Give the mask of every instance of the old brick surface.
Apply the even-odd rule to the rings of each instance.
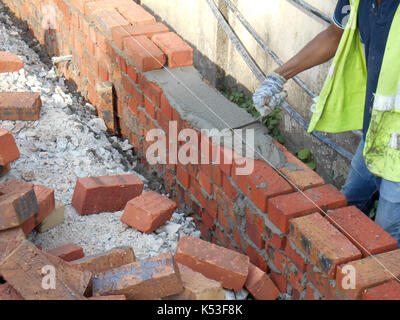
[[[356,260],[361,258],[361,252],[341,233],[336,229],[318,213],[317,213],[291,220],[291,228],[290,238],[297,248],[299,248],[304,254],[308,256],[312,263],[328,275],[329,278],[334,278],[337,265],[351,261]]]
[[[47,231],[61,224],[64,220],[64,214],[65,206],[61,201],[57,200],[55,202],[55,209],[35,228],[38,232],[42,233]]]
[[[400,278],[400,249],[383,253],[365,258],[361,260],[351,262],[337,267],[336,281],[338,289],[349,299],[361,299],[364,291],[369,288],[375,287],[381,284],[394,279],[394,277]],[[347,284],[346,280],[343,282],[343,278],[349,275],[343,270],[344,266],[348,269],[352,267],[355,272],[356,277],[355,285],[355,289],[343,289],[343,283]]]
[[[0,232],[0,262],[2,259],[3,255],[6,251],[9,243],[12,240],[16,240],[17,242],[22,241],[26,238],[24,233],[20,227],[16,227],[18,228],[9,229],[1,231]]]
[[[167,297],[167,299],[176,300],[225,300],[225,292],[220,283],[217,281],[207,278],[200,273],[193,270],[183,265],[178,263],[178,266],[180,274],[184,289],[181,293],[173,296]]]
[[[178,268],[170,252],[161,255],[122,266],[99,274],[93,280],[93,292],[94,296],[105,295],[125,295],[128,300],[148,300],[157,299],[172,295],[177,294],[183,290]]]
[[[155,18],[142,7],[133,2],[132,1],[130,5],[125,5],[117,7],[119,11],[124,17],[126,19],[133,25],[150,24],[152,24],[156,22]]]
[[[162,69],[166,62],[166,57],[162,51],[148,38],[145,36],[137,36],[133,37],[128,37],[124,39],[124,51],[127,55],[142,72],[150,71],[153,70]]]
[[[17,227],[37,213],[38,213],[39,209],[33,186],[31,183],[22,182],[15,180],[11,180],[0,185],[0,230],[4,230]]]
[[[70,268],[67,263],[56,257],[53,257],[59,260],[49,260],[47,256],[32,244],[25,240],[17,246],[0,264],[0,272],[6,281],[15,289],[16,289],[23,298],[29,300],[80,300],[84,299],[75,284],[75,279],[81,280],[82,272],[77,269]],[[43,276],[42,271],[45,266],[55,266],[55,289],[51,290],[44,289],[42,285]]]
[[[170,219],[177,206],[175,202],[153,191],[149,191],[128,202],[121,217],[121,221],[138,230],[145,233],[150,233],[154,231]]]
[[[108,81],[106,82],[101,82],[97,83],[95,88],[97,96],[97,100],[96,105],[99,117],[103,119],[106,125],[109,132],[114,133],[115,131],[115,120],[114,109],[113,88],[113,84]]]
[[[188,236],[181,236],[175,255],[177,262],[187,266],[195,271],[202,273],[206,277],[220,282],[224,288],[240,291],[243,287],[248,276],[249,260],[247,256],[202,240],[197,238],[193,238]]]
[[[44,186],[34,185],[34,190],[37,201],[39,208],[38,213],[32,216],[27,220],[21,224],[22,230],[27,234],[29,233],[36,227],[47,217],[52,213],[55,207],[54,189],[48,188]]]
[[[24,300],[22,296],[9,284],[7,283],[3,283],[5,284],[0,284],[0,301],[3,300]]]
[[[394,280],[372,288],[366,289],[363,293],[362,299],[365,300],[400,300],[400,283],[396,280]]]
[[[128,201],[140,195],[142,192],[144,185],[142,181],[134,174],[122,175],[95,177],[79,178],[77,181],[72,201],[72,205],[81,215],[94,214],[104,212],[113,212],[122,210]]]
[[[383,229],[375,223],[361,211],[354,206],[350,207],[342,208],[328,214],[327,220],[333,224],[338,229],[361,251],[364,257],[389,251],[394,250],[398,248],[398,242]]]
[[[193,66],[193,49],[181,38],[177,34],[173,32],[169,32],[167,33],[162,33],[154,35],[151,39],[167,56],[168,65],[170,68],[174,68],[188,66]]]
[[[94,19],[96,24],[99,28],[99,29],[103,31],[108,39],[111,40],[113,31],[115,28],[120,27],[124,28],[129,26],[130,25],[128,21],[119,13],[115,10],[111,10],[109,11],[96,11],[94,14]]]
[[[39,93],[27,92],[4,92],[0,94],[0,120],[18,120],[31,121],[38,120],[40,116],[40,112],[42,104],[41,99]]]
[[[24,67],[24,63],[21,58],[14,54],[15,53],[0,51],[0,73],[11,72],[16,72],[20,70],[20,69]]]
[[[268,202],[268,210],[267,210],[269,218],[282,232],[287,233],[289,232],[289,220],[295,218],[318,211],[317,205],[324,211],[336,209],[345,206],[347,203],[345,196],[341,193],[332,185],[325,185],[320,187],[315,188],[304,191],[305,195],[299,192],[279,196],[272,199]],[[313,201],[317,204],[315,205],[312,201]]]
[[[46,252],[48,253],[58,257],[64,260],[65,261],[69,262],[80,259],[84,257],[84,252],[83,248],[73,243],[69,243],[55,248],[48,251]]]
[[[251,263],[249,265],[249,271],[247,279],[245,285],[245,287],[256,300],[276,300],[280,294],[279,290],[272,281],[267,274],[256,266]]]
[[[14,138],[12,134],[8,131],[6,129],[0,128],[0,166],[5,166],[12,162],[13,161],[17,160],[20,156],[19,150],[17,146]]]

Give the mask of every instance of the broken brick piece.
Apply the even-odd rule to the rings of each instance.
[[[128,37],[124,38],[124,51],[130,59],[134,62],[135,66],[143,72],[160,69],[162,69],[166,62],[166,57],[162,51],[149,39],[145,36],[136,36],[134,37]]]
[[[170,219],[177,206],[175,202],[153,191],[149,191],[136,198],[135,198],[128,202],[121,217],[121,221],[142,232],[149,234],[164,224],[168,220]]]
[[[11,120],[13,121],[17,120],[30,121],[38,120],[40,116],[40,112],[42,105],[41,99],[39,93],[27,92],[4,92],[0,94],[0,120]]]
[[[279,290],[272,281],[267,274],[256,266],[251,263],[249,265],[249,273],[245,285],[245,287],[256,300],[276,300],[280,294]]]
[[[21,58],[14,54],[15,53],[0,51],[0,73],[11,72],[16,72],[20,70],[20,69],[24,67],[24,63]]]
[[[93,296],[106,295],[125,295],[128,300],[150,300],[157,299],[172,295],[177,294],[183,290],[178,268],[175,263],[171,253],[165,253],[160,255],[126,265],[101,273],[97,274],[93,280]]]
[[[38,203],[39,209],[38,213],[33,216],[23,223],[21,225],[22,230],[27,234],[29,233],[45,219],[54,210],[55,206],[54,189],[48,188],[44,186],[36,185],[35,184],[34,189],[35,195]]]
[[[38,232],[42,233],[47,231],[61,224],[64,220],[64,214],[65,206],[61,201],[57,200],[55,202],[55,208],[39,225],[35,228]]]
[[[64,260],[65,261],[69,262],[83,258],[85,256],[84,253],[83,248],[73,243],[68,243],[68,244],[52,249],[46,252],[48,253],[58,257]]]
[[[14,138],[12,134],[8,131],[6,129],[0,128],[0,166],[5,166],[12,162],[13,161],[17,160],[20,156],[20,154]],[[3,173],[1,172],[0,172],[1,175]]]
[[[33,184],[15,180],[11,180],[0,185],[0,230],[4,230],[17,227],[37,213],[38,213],[39,209],[35,193]]]
[[[184,289],[182,292],[176,295],[165,298],[171,300],[225,300],[225,291],[222,287],[220,282],[207,278],[200,273],[193,270],[183,265],[178,263],[178,266]]]
[[[144,184],[137,176],[133,174],[127,175],[120,175],[97,177],[92,177],[80,178],[77,180],[72,200],[72,205],[81,215],[94,214],[105,212],[114,212],[122,210],[128,201],[140,195],[142,192]]]
[[[224,248],[200,239],[182,235],[178,243],[175,256],[177,262],[187,266],[195,271],[199,272],[208,278],[221,282],[222,286],[227,289],[233,289],[238,292],[242,289],[247,279],[249,267],[249,257],[229,249]]]
[[[3,300],[24,300],[22,296],[9,284],[7,283],[3,283],[5,284],[0,284],[0,301]]]
[[[99,117],[103,119],[109,132],[114,133],[115,131],[114,107],[113,94],[113,84],[108,81],[106,82],[100,82],[96,84],[96,91],[97,101],[96,106],[98,113]]]
[[[49,260],[47,255],[41,251],[34,245],[28,241],[25,241],[20,244],[0,262],[0,273],[3,277],[24,299],[31,300],[82,300],[84,298],[73,284],[73,279],[78,279],[83,272],[77,269],[69,267],[66,262],[56,257],[52,260]],[[45,276],[50,274],[54,276],[53,286],[51,281],[46,281]],[[55,289],[50,290],[46,286],[48,285]],[[65,275],[68,270],[68,277]]]
[[[169,32],[167,33],[162,33],[154,35],[151,39],[167,56],[168,65],[170,68],[174,68],[188,66],[193,66],[193,49],[182,39],[174,32]]]

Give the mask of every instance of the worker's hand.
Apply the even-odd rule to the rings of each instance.
[[[255,107],[262,117],[266,115],[271,111],[271,108],[278,108],[282,101],[282,96],[279,94],[283,91],[283,87],[286,82],[286,79],[276,73],[270,73],[263,82],[261,86],[257,89],[253,96],[253,102]]]

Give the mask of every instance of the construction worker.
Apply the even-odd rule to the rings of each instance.
[[[354,205],[368,215],[372,207],[374,195],[379,191],[379,201],[375,221],[379,225],[396,239],[400,241],[400,21],[400,0],[339,0],[330,26],[316,37],[292,59],[269,75],[253,96],[254,105],[261,114],[265,114],[268,110],[265,106],[272,102],[272,108],[279,104],[280,94],[286,81],[301,72],[334,58],[325,83],[318,99],[312,109],[313,113],[308,132],[315,130],[334,133],[355,130],[363,130],[363,137],[352,161],[350,172],[342,191],[346,196],[350,205]]]

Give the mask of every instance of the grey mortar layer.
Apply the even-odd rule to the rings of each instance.
[[[206,84],[197,70],[193,67],[182,67],[173,69],[161,70],[157,70],[144,73],[145,77],[151,82],[155,83],[161,88],[172,107],[180,114],[181,118],[191,124],[192,127],[198,130],[211,129],[216,129],[220,131],[225,129],[237,127],[254,120],[252,116],[227,99],[215,89]],[[279,148],[274,144],[272,139],[269,135],[266,127],[260,124],[255,124],[245,129],[255,129],[254,140],[254,156],[245,153],[246,149],[245,147],[238,149],[236,144],[234,150],[243,155],[259,160],[263,160],[277,168],[289,167],[292,171],[294,163],[288,163],[286,158]],[[224,145],[232,148],[232,134],[230,139],[226,138],[222,139]],[[303,170],[297,167],[296,170]],[[226,130],[225,133],[230,131]]]

